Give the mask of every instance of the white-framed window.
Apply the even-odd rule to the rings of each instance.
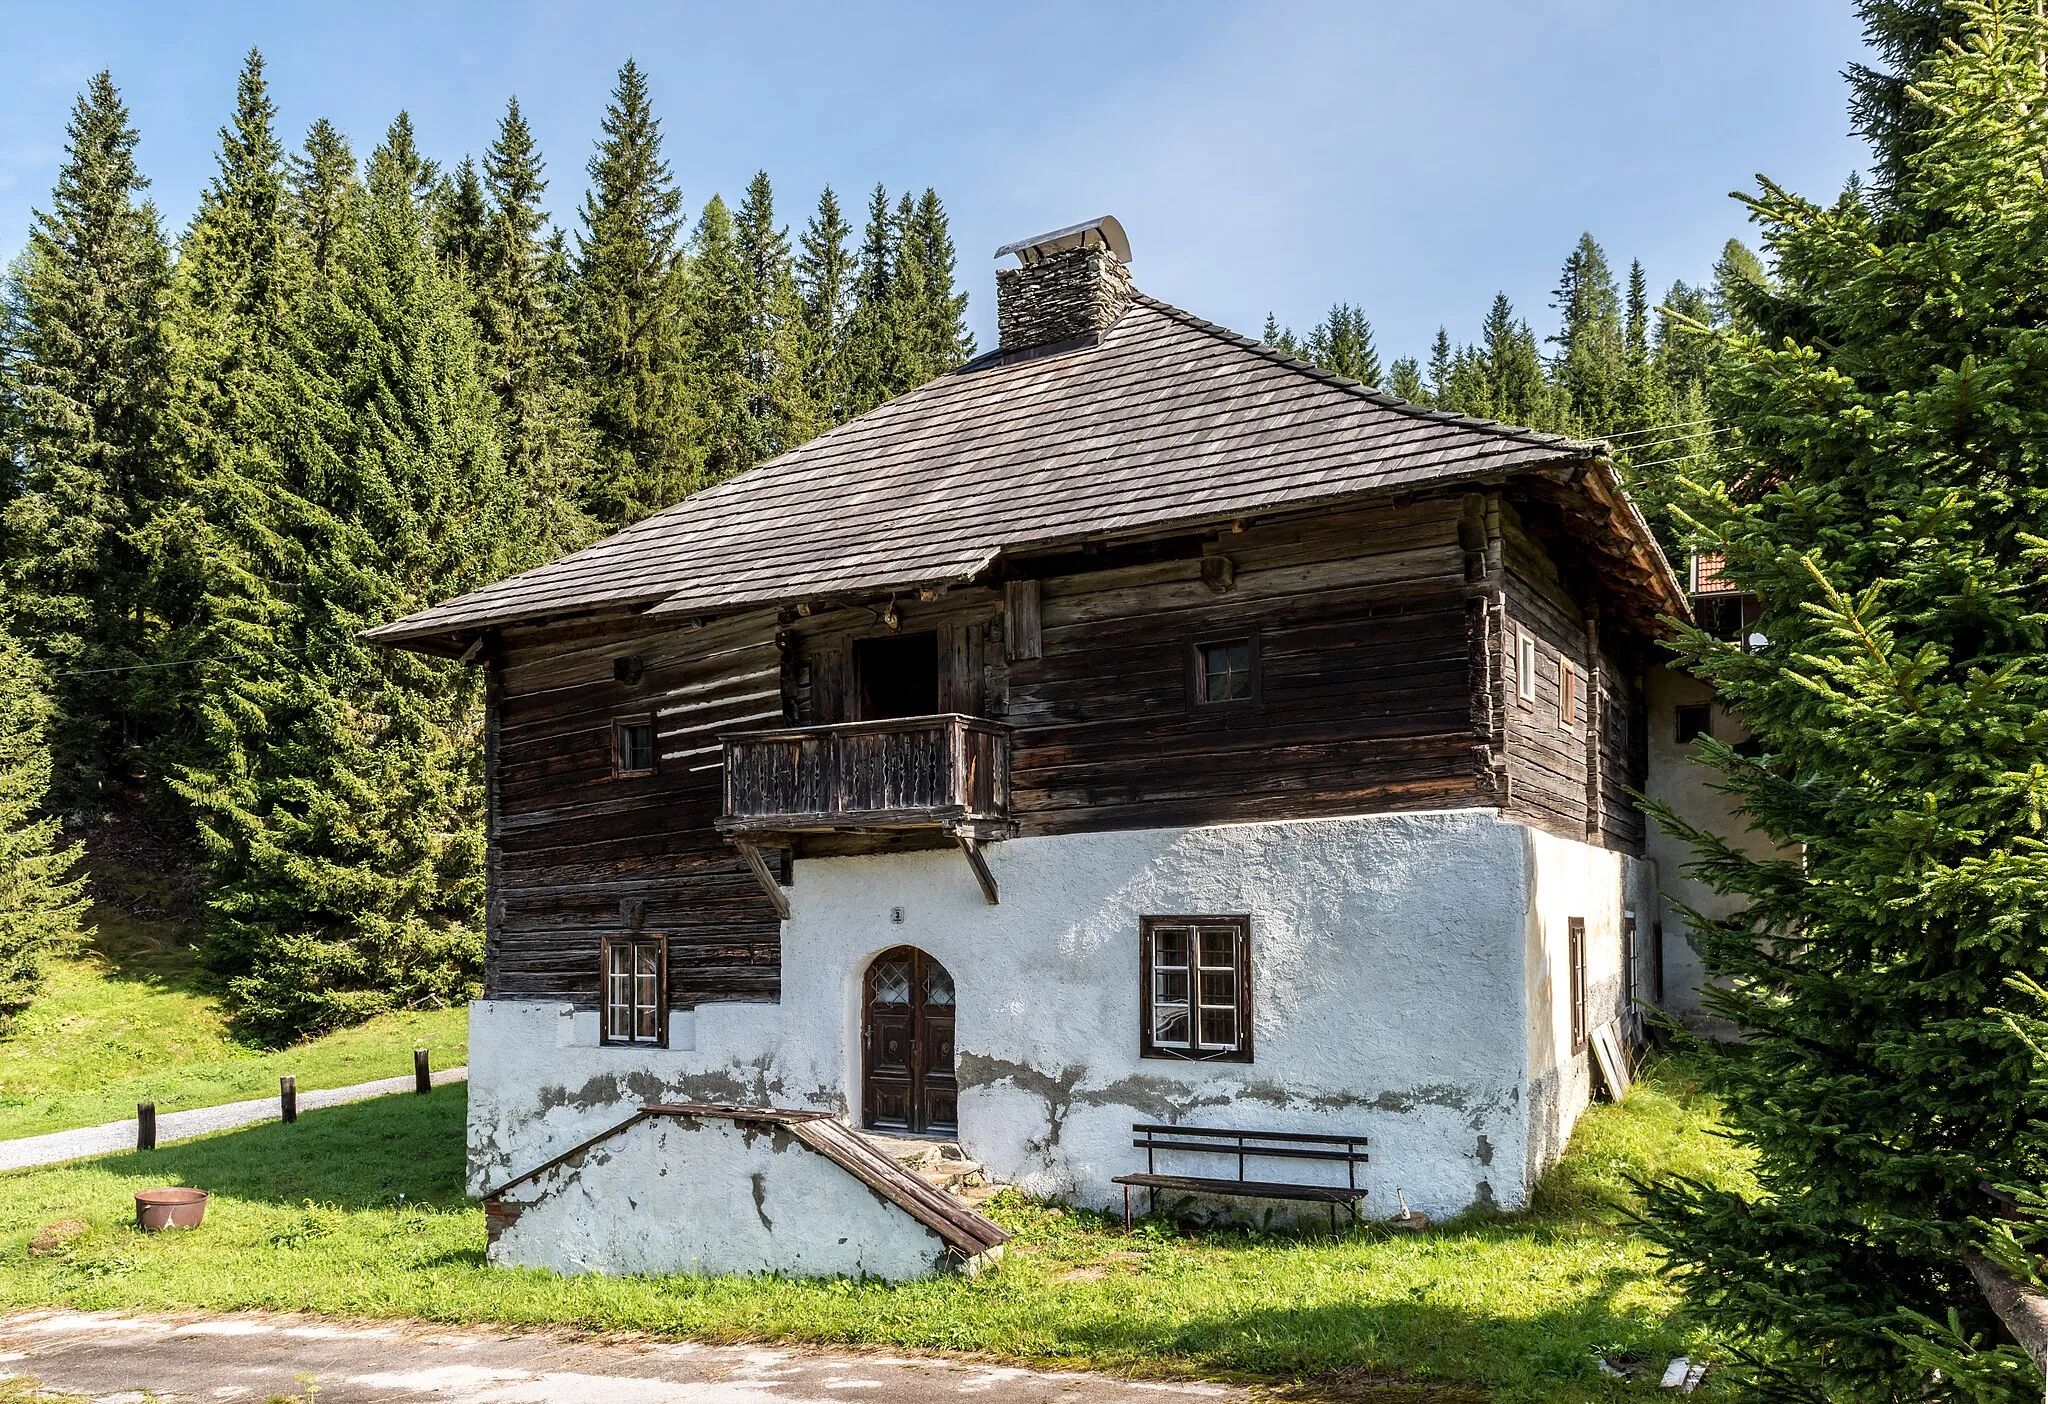
[[[1524,631],[1517,634],[1517,693],[1522,702],[1533,703],[1536,699],[1537,644],[1534,636]]]
[[[625,936],[606,939],[603,944],[603,1042],[615,1044],[665,1044],[665,942],[662,937]]]
[[[1141,920],[1142,959],[1141,1057],[1218,1061],[1252,1061],[1249,918],[1244,916],[1146,917]]]

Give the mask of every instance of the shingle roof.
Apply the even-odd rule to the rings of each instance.
[[[682,616],[968,581],[1009,551],[1518,472],[1601,455],[1602,445],[1423,409],[1299,361],[1141,294],[1099,342],[1030,356],[991,354],[574,554],[367,632],[382,643],[447,642],[495,625],[621,605]]]

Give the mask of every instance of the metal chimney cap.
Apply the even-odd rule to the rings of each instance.
[[[1131,262],[1130,244],[1122,226],[1113,215],[1104,216],[1002,246],[996,252],[997,259],[1014,253],[1025,267],[1034,264],[1050,254],[1092,245],[1105,245],[1120,261]]]

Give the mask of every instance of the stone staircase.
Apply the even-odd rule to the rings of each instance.
[[[927,1138],[891,1136],[869,1131],[859,1133],[864,1140],[932,1187],[969,1203],[978,1203],[993,1194],[997,1187],[988,1183],[982,1166],[968,1158],[957,1142]]]

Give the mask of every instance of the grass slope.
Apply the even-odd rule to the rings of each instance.
[[[1372,1230],[1300,1237],[1186,1231],[1151,1222],[1126,1235],[1119,1219],[1000,1196],[991,1211],[1017,1235],[1001,1268],[977,1280],[941,1279],[901,1286],[766,1279],[575,1279],[485,1266],[482,1210],[461,1195],[464,1095],[460,1087],[309,1113],[294,1127],[271,1124],[160,1150],[0,1178],[0,1306],[260,1308],[663,1332],[723,1341],[772,1339],[972,1352],[1042,1364],[1085,1365],[1159,1376],[1200,1372],[1307,1379],[1318,1397],[1397,1400],[1579,1401],[1655,1397],[1655,1373],[1670,1356],[1706,1346],[1679,1316],[1646,1246],[1626,1228],[1627,1176],[1681,1171],[1740,1185],[1747,1178],[1682,1064],[1665,1063],[1624,1106],[1595,1108],[1530,1212],[1397,1237]],[[205,1227],[192,1234],[143,1236],[130,1227],[133,1191],[165,1182],[200,1185],[214,1194]],[[1641,1362],[1646,1378],[1621,1382],[1599,1374],[1596,1358],[1620,1354]]]
[[[466,1009],[402,1012],[283,1050],[263,1051],[234,1041],[216,999],[199,987],[193,945],[198,923],[145,886],[146,878],[95,853],[93,931],[49,959],[46,992],[0,1037],[0,1140],[131,1118],[139,1101],[152,1100],[165,1112],[278,1094],[278,1077],[293,1074],[303,1091],[410,1073],[412,1048],[429,1046],[435,1068],[459,1067],[466,1059]]]

